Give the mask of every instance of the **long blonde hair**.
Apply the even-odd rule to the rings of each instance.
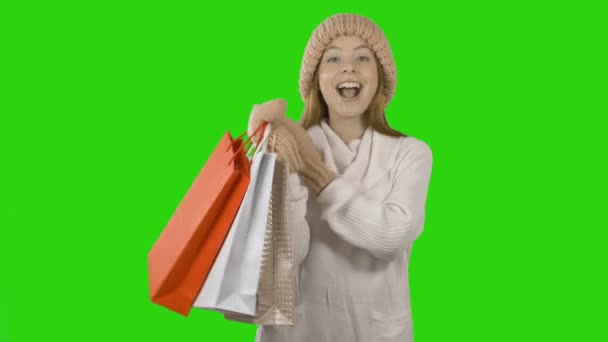
[[[381,67],[377,62],[378,76],[378,86],[376,92],[373,97],[368,108],[363,114],[364,122],[370,126],[376,131],[385,135],[398,137],[407,135],[395,130],[389,126],[386,120],[384,108],[385,97],[384,94],[384,79]],[[319,89],[318,80],[318,67],[312,81],[311,90],[309,95],[305,102],[304,110],[300,122],[303,127],[307,129],[315,125],[320,124],[321,120],[329,120],[329,112],[328,107]]]

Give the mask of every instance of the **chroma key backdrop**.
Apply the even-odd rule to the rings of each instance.
[[[473,1],[308,1],[298,2],[193,2],[105,1],[3,2],[0,6],[0,138],[2,174],[0,178],[0,341],[254,341],[255,325],[226,321],[221,314],[197,309],[186,318],[150,301],[146,256],[224,132],[237,136],[245,131],[252,105],[280,97],[288,100],[287,116],[298,121],[304,106],[298,92],[298,75],[306,40],[319,22],[336,13],[359,13],[372,19],[383,29],[391,45],[397,66],[396,94],[385,113],[393,128],[427,142],[434,153],[424,232],[414,244],[409,270],[415,342],[450,341],[608,341],[604,327],[606,314],[606,162],[606,11],[599,1],[515,1],[503,2]]]

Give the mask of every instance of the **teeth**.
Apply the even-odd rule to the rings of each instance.
[[[344,82],[338,85],[338,89],[347,88],[361,88],[361,86],[359,83],[353,82]]]

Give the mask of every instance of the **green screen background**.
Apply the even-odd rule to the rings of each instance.
[[[598,4],[583,1],[409,2],[308,1],[299,3],[126,2],[88,1],[0,4],[0,131],[2,148],[0,314],[0,341],[244,341],[254,341],[255,326],[226,321],[218,314],[195,309],[187,319],[149,301],[146,258],[149,250],[221,136],[227,131],[236,136],[245,131],[251,105],[276,98],[288,100],[288,116],[298,121],[303,105],[296,87],[303,50],[311,31],[326,17],[337,12],[356,12],[372,18],[383,29],[392,46],[398,70],[396,96],[386,111],[390,126],[429,143],[434,159],[424,232],[415,244],[410,271],[415,341],[605,341],[606,299],[606,141],[606,11]]]

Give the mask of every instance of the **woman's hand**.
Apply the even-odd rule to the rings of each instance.
[[[299,124],[285,116],[286,104],[285,100],[278,99],[267,102],[261,105],[256,105],[250,115],[248,132],[252,135],[254,129],[264,122],[269,122],[272,126],[272,136],[269,137],[269,143],[272,144],[278,156],[279,160],[287,164],[288,168],[297,172],[301,175],[304,181],[311,189],[315,196],[330,182],[336,177],[335,173],[326,167],[308,132]]]
[[[281,118],[285,118],[285,112],[287,104],[285,100],[281,99],[276,99],[254,106],[249,118],[248,133],[257,144],[257,136],[251,136],[254,132],[262,123],[267,122],[272,124],[272,128],[271,136],[268,137],[268,142],[280,161],[286,164],[291,171],[296,171],[301,163],[297,159],[299,158],[299,154],[297,142],[283,124]]]
[[[262,123],[267,122],[274,123],[281,119],[279,118],[285,117],[285,114],[287,106],[287,102],[282,99],[276,99],[264,103],[259,105],[254,105],[251,113],[249,117],[248,128],[247,134],[251,137],[255,129],[259,127]],[[253,140],[257,143],[256,139]]]

